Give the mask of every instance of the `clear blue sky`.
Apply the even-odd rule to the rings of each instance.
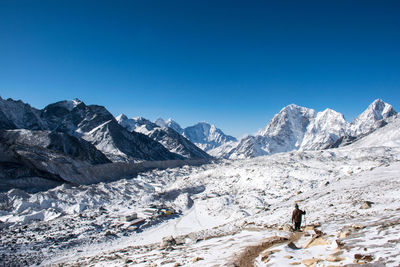
[[[400,1],[349,1],[163,1],[91,1],[79,0],[33,1],[0,0],[0,96],[6,98],[21,99],[38,108],[59,100],[79,98],[88,104],[104,105],[115,115],[141,116],[151,119],[172,117],[184,127],[200,121],[207,121],[216,125],[227,133],[239,137],[245,133],[253,133],[264,126],[283,106],[293,103],[320,111],[328,107],[342,113],[350,120],[360,113],[376,98],[381,98],[400,111]]]

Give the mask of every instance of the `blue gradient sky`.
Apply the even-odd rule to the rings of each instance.
[[[376,98],[381,98],[400,111],[400,1],[140,1],[34,1],[0,0],[0,96],[6,98],[21,99],[38,108],[59,100],[79,98],[88,104],[103,104],[115,115],[141,116],[151,119],[172,117],[184,127],[200,121],[207,121],[216,125],[227,133],[239,137],[246,133],[252,133],[261,128],[284,106],[293,103],[320,111],[328,107],[343,113],[349,121],[360,113]]]

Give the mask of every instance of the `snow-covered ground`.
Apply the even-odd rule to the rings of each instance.
[[[400,262],[400,223],[400,149],[394,141],[388,146],[378,146],[374,142],[358,143],[344,148],[319,151],[290,152],[244,160],[225,160],[212,164],[146,172],[132,178],[108,183],[80,186],[65,185],[43,192],[29,194],[16,189],[0,194],[0,216],[1,224],[0,261],[5,264],[26,265],[42,264],[116,266],[122,265],[151,266],[233,266],[247,262],[259,266],[289,266],[293,264],[306,265],[312,260],[317,264],[345,264],[370,260],[396,267]],[[289,230],[290,217],[295,201],[307,212],[305,224],[316,226],[316,231],[310,227],[302,233],[294,235]],[[179,213],[150,219],[145,210],[152,205],[173,207]],[[148,220],[138,228],[130,222],[124,221],[124,216],[134,213]],[[314,237],[320,242],[316,245],[306,246],[307,241]],[[268,240],[277,236],[281,237],[270,249]],[[159,246],[164,237],[174,236],[175,241],[165,240],[163,249]],[[370,208],[360,209],[365,201],[373,202]],[[377,133],[375,138],[383,138]],[[294,245],[288,246],[290,240]]]

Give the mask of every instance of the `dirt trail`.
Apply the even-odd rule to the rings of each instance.
[[[301,232],[296,232],[291,234],[289,238],[282,237],[276,236],[270,237],[268,238],[260,244],[253,246],[247,247],[241,254],[238,258],[234,260],[233,266],[242,267],[253,267],[254,265],[254,260],[258,257],[261,252],[271,247],[285,243],[295,242],[304,234]]]

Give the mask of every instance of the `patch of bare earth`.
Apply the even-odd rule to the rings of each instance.
[[[301,232],[297,232],[292,234],[289,238],[277,236],[270,237],[265,240],[260,244],[253,246],[248,247],[240,254],[238,258],[234,259],[234,263],[232,264],[233,266],[242,267],[253,267],[254,265],[254,261],[260,254],[263,251],[274,246],[283,244],[284,243],[296,242],[302,235],[302,233]]]

